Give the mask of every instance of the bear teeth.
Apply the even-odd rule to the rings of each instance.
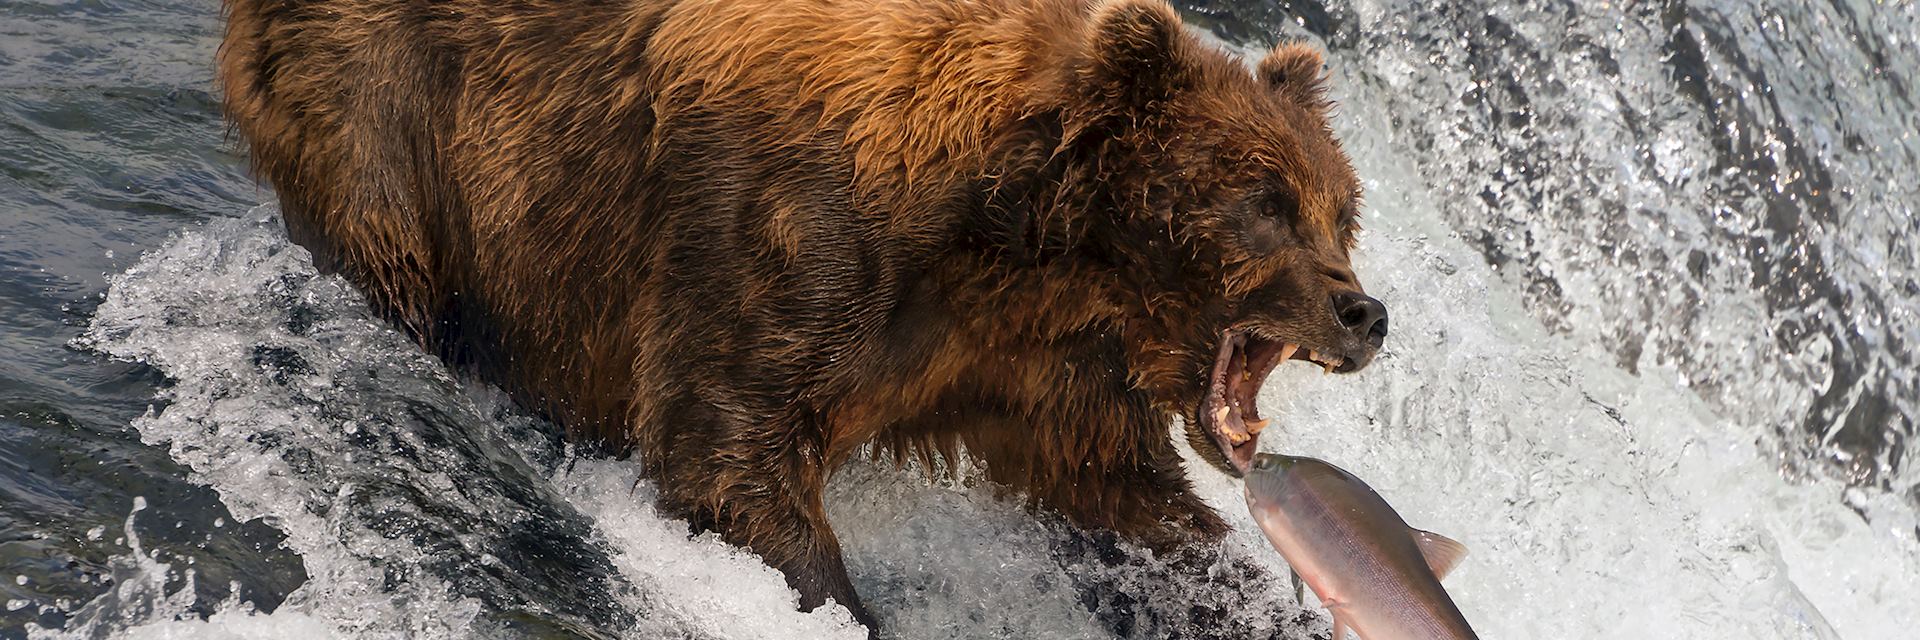
[[[1322,354],[1316,350],[1309,350],[1307,360],[1323,367],[1323,373],[1331,373],[1337,368],[1345,364],[1346,360],[1344,357],[1340,357]]]

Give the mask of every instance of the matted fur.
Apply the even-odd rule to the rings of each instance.
[[[830,471],[869,444],[884,455],[976,458],[993,479],[1076,522],[1162,548],[1219,536],[1225,524],[1192,493],[1169,433],[1174,416],[1191,417],[1223,329],[1242,325],[1293,342],[1351,341],[1332,316],[1328,295],[1359,288],[1347,265],[1357,181],[1328,128],[1317,53],[1285,46],[1251,72],[1245,64],[1192,38],[1160,0],[560,0],[322,1],[226,0],[229,21],[219,63],[228,116],[250,145],[256,171],[277,188],[291,235],[425,344],[552,416],[579,440],[638,454],[666,509],[757,553],[789,577],[809,609],[831,596],[871,624],[847,577],[820,501]],[[1202,454],[1221,462],[1205,435],[1188,434]]]

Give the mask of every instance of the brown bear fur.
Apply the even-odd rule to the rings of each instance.
[[[1348,358],[1347,371],[1364,365],[1377,347],[1339,323],[1329,296],[1360,288],[1348,266],[1358,182],[1327,124],[1319,55],[1301,46],[1280,47],[1253,69],[1185,33],[1176,14],[1158,0],[662,0],[225,1],[229,21],[218,64],[228,115],[250,145],[255,169],[278,190],[290,234],[424,343],[551,416],[579,440],[637,453],[668,511],[753,551],[787,575],[809,609],[832,597],[871,624],[848,579],[820,500],[830,471],[862,450],[932,461],[968,455],[994,480],[1077,523],[1162,549],[1219,536],[1225,523],[1192,493],[1169,430],[1176,415],[1191,425],[1224,331],[1237,326]],[[1200,455],[1232,472],[1207,434],[1187,429]]]

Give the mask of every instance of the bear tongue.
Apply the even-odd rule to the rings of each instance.
[[[1230,353],[1224,377],[1224,387],[1219,389],[1221,404],[1216,410],[1214,424],[1230,444],[1237,446],[1246,442],[1255,434],[1246,429],[1244,418],[1247,407],[1242,389],[1248,372],[1249,363],[1244,347],[1233,347]]]
[[[1202,422],[1230,466],[1244,472],[1257,448],[1256,440],[1270,421],[1260,418],[1257,402],[1258,392],[1267,375],[1281,362],[1291,359],[1300,350],[1297,345],[1258,337],[1239,330],[1228,330],[1223,336],[1208,392],[1202,407]]]
[[[1256,437],[1269,424],[1269,420],[1261,418],[1257,402],[1257,396],[1266,376],[1281,362],[1289,360],[1300,347],[1284,343],[1276,346],[1262,344],[1256,353],[1253,345],[1249,345],[1246,368],[1237,383],[1232,385],[1232,391],[1236,396],[1234,400],[1247,433]]]

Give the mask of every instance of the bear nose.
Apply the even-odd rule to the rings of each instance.
[[[1333,296],[1333,307],[1341,324],[1346,328],[1375,348],[1381,347],[1388,332],[1388,315],[1386,307],[1378,300],[1359,292],[1341,292]]]

